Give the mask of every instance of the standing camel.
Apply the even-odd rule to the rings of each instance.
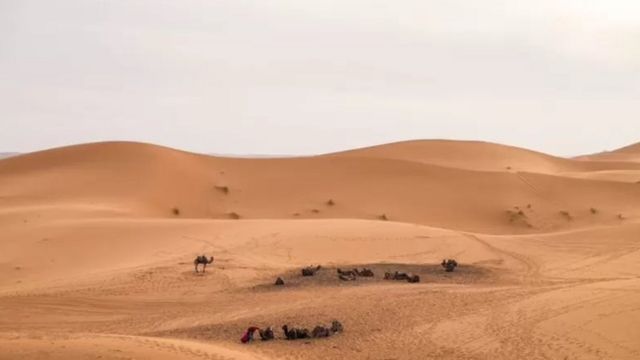
[[[198,273],[198,265],[201,264],[203,265],[203,273],[205,272],[206,268],[207,265],[213,263],[214,259],[212,256],[208,260],[205,255],[200,255],[202,256],[197,256],[195,260],[194,259],[195,272]]]

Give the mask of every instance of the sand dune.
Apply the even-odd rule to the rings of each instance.
[[[419,141],[407,141],[348,151],[334,154],[338,156],[370,157],[403,160],[449,167],[481,171],[499,171],[528,172],[550,174],[562,172],[575,172],[640,169],[637,164],[631,164],[613,159],[596,162],[582,161],[571,159],[560,158],[521,148],[485,142],[469,141],[434,140],[423,140]],[[625,151],[624,148],[618,151]]]
[[[114,142],[67,147],[0,160],[0,359],[116,359],[147,358],[170,359],[361,359],[637,359],[640,355],[640,280],[640,185],[633,181],[640,168],[631,158],[637,147],[621,149],[614,156],[569,160],[496,144],[423,140],[306,158],[240,159],[204,156],[146,144]],[[310,327],[340,318],[346,331],[328,339],[290,342],[283,340],[243,345],[238,341],[245,327],[290,324]],[[336,267],[371,266],[377,277],[344,283],[334,275]],[[423,281],[418,284],[381,280],[382,271],[399,270],[418,273]],[[193,273],[193,257],[204,252],[217,258],[205,275]],[[444,273],[437,263],[444,258],[454,257],[462,264],[454,273]],[[301,278],[298,269],[311,263],[325,266],[315,278]],[[278,275],[287,281],[284,289],[270,285]]]
[[[488,233],[538,232],[615,223],[619,214],[630,220],[640,215],[640,188],[633,183],[604,181],[584,175],[583,178],[514,171],[491,172],[439,166],[428,163],[377,157],[375,153],[368,157],[334,156],[282,159],[237,159],[202,156],[144,144],[126,143],[104,143],[65,148],[0,161],[0,198],[5,205],[1,210],[8,216],[26,221],[37,221],[37,217],[70,217],[64,213],[77,208],[80,217],[95,211],[101,216],[228,219],[237,217],[254,219],[341,218],[376,219],[384,217],[389,220]],[[590,216],[590,208],[598,208],[598,216]]]
[[[597,161],[602,162],[600,161],[633,162],[635,163],[640,162],[640,143],[636,143],[613,151],[605,152],[589,155],[581,156],[577,159]]]

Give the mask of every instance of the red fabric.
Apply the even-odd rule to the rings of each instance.
[[[241,340],[242,343],[246,343],[253,339],[253,333],[257,330],[259,330],[259,328],[254,326],[250,327],[249,327],[242,337]]]

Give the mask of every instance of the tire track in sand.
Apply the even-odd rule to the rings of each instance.
[[[99,335],[92,335],[92,337],[96,337],[124,342],[132,343],[136,346],[144,346],[156,350],[175,354],[181,358],[190,358],[210,360],[273,360],[274,358],[243,351],[239,351],[215,344],[173,339],[163,339],[151,337],[108,334],[103,334]]]
[[[528,282],[539,282],[544,278],[540,272],[540,265],[535,261],[529,257],[518,253],[499,248],[495,246],[475,235],[470,233],[461,233],[460,234],[479,243],[491,251],[513,259],[525,268],[523,281],[524,279]]]

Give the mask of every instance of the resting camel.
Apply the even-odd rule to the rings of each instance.
[[[443,259],[441,263],[441,265],[445,270],[447,272],[453,272],[455,268],[456,268],[458,264],[457,264],[456,260],[452,259]]]
[[[405,280],[411,283],[415,283],[420,282],[420,278],[418,275],[403,273],[396,271],[395,273],[385,272],[385,276],[384,279],[387,280]]]
[[[258,329],[258,330],[262,341],[266,341],[273,340],[275,337],[272,326],[270,326],[265,329],[266,330]]]
[[[289,329],[287,325],[282,326],[282,327],[284,334],[287,339],[287,340],[291,340],[308,338],[310,337],[309,332],[307,329],[301,328],[293,328]]]
[[[358,276],[365,277],[373,277],[374,275],[373,271],[371,269],[363,268],[360,272],[357,268],[353,270]]]
[[[339,268],[338,267],[337,272],[338,274],[343,276],[350,277],[355,277],[357,274],[357,269],[356,271],[352,270],[343,270]]]
[[[345,281],[354,281],[356,280],[356,276],[352,273],[348,275],[339,274],[339,279]]]
[[[316,267],[310,266],[302,269],[302,275],[305,276],[314,276],[316,272],[320,270],[321,266],[319,265]]]
[[[330,326],[326,326],[320,325],[317,326],[312,330],[311,335],[314,338],[328,337],[336,333],[343,331],[343,327],[341,323],[337,320],[333,320]]]
[[[393,273],[386,272],[385,275],[385,280],[409,280],[410,276],[409,275],[405,273],[401,273],[397,271],[396,272],[392,274]]]
[[[330,329],[324,326],[319,325],[314,328],[311,333],[311,336],[314,338],[328,337],[332,334]]]
[[[330,329],[332,333],[342,332],[343,330],[343,325],[338,321],[333,319],[332,324]]]
[[[203,265],[203,273],[205,272],[206,268],[207,265],[213,263],[214,259],[213,257],[210,257],[210,259],[207,259],[205,255],[200,255],[202,256],[197,256],[195,260],[194,259],[194,264],[196,273],[198,273],[198,265],[201,264]]]

